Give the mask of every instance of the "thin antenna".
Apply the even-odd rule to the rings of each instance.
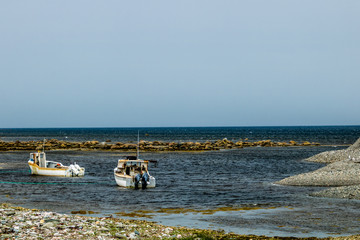
[[[138,129],[138,133],[137,146],[137,159],[139,159],[139,131]]]
[[[43,144],[43,151],[44,153],[44,148],[46,139],[44,137]]]

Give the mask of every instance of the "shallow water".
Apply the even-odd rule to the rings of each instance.
[[[124,189],[117,186],[113,177],[113,171],[118,159],[126,154],[107,152],[91,152],[59,151],[47,152],[47,159],[69,164],[75,162],[86,168],[85,176],[81,178],[67,178],[35,176],[30,175],[27,167],[28,152],[0,152],[0,201],[31,208],[47,209],[63,213],[82,210],[97,212],[96,216],[113,215],[120,212],[135,212],[143,210],[153,211],[152,218],[144,218],[167,225],[178,225],[226,230],[242,234],[259,234],[271,236],[324,236],[342,234],[357,234],[360,230],[358,222],[360,218],[359,201],[316,198],[309,197],[308,193],[322,188],[278,186],[272,183],[283,178],[300,173],[311,171],[323,166],[322,164],[304,162],[303,159],[323,151],[340,149],[344,147],[304,147],[264,148],[259,147],[233,150],[193,153],[142,153],[141,158],[157,160],[157,164],[150,165],[150,172],[157,180],[157,188],[142,190]],[[253,210],[233,211],[222,211],[207,215],[199,213],[173,214],[155,213],[162,208],[209,209],[215,209],[219,207],[257,207]]]

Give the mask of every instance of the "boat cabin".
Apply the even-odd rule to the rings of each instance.
[[[46,160],[46,156],[45,152],[37,152],[33,153],[30,153],[30,161],[31,161],[35,164],[42,168],[62,168],[64,167],[61,163],[52,161],[48,161]]]
[[[37,165],[40,167],[45,168],[46,168],[46,157],[45,152],[36,152],[34,153],[30,153],[30,161],[32,161]]]
[[[136,159],[138,158],[131,156],[129,156],[124,159],[122,159],[118,160],[118,164],[117,168],[116,173],[121,174],[132,176],[134,176],[142,172],[147,172],[148,166],[148,161],[144,160]]]

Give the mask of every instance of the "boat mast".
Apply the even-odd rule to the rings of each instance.
[[[139,131],[138,129],[138,133],[137,146],[137,159],[139,159]]]

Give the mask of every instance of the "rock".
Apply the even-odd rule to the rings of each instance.
[[[1,234],[1,239],[12,239],[12,235],[10,234]]]
[[[8,216],[10,216],[15,215],[15,211],[11,211],[4,213]]]
[[[38,146],[37,146],[35,150],[42,150],[43,148],[44,147],[40,145]]]
[[[119,233],[115,233],[114,235],[116,238],[123,239],[127,239],[127,236],[123,234]]]
[[[96,145],[100,143],[97,141],[87,141],[83,144],[86,145]]]
[[[171,228],[165,228],[164,231],[165,234],[169,234],[174,230]]]
[[[55,226],[54,222],[48,222],[42,225],[44,226],[42,227],[47,228],[53,228]]]
[[[133,232],[129,234],[129,239],[136,239],[137,237],[135,233]]]
[[[271,140],[262,140],[264,141],[260,141],[256,143],[258,145],[264,147],[269,147],[273,145]]]
[[[136,149],[137,148],[137,144],[125,144],[121,147],[124,149]]]

